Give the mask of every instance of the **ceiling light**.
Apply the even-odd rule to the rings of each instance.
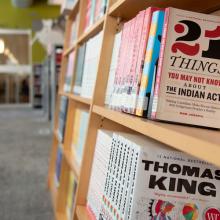
[[[5,45],[4,40],[0,39],[0,54],[3,54],[5,49]]]

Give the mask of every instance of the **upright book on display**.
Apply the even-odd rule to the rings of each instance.
[[[164,29],[162,39],[162,43],[156,80],[151,117],[155,119],[163,120],[216,128],[220,128],[220,86],[220,17],[171,8],[167,8],[166,12]]]

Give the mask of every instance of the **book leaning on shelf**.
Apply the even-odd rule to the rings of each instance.
[[[68,220],[72,220],[73,218],[73,211],[75,204],[75,199],[77,187],[77,183],[78,185],[76,178],[73,173],[73,172],[70,171],[69,178],[69,183],[67,199],[66,211],[68,219]]]
[[[70,55],[69,53],[67,68],[66,76],[65,77],[64,92],[70,92],[71,90],[71,82],[73,74],[74,63],[75,55],[75,51],[73,51]]]
[[[219,75],[220,59],[219,51],[220,49],[220,17],[171,8],[167,8],[163,16],[163,10],[154,11],[150,8],[146,10],[145,17],[149,15],[151,22],[144,24],[141,32],[148,36],[140,39],[138,34],[132,35],[134,31],[139,32],[136,26],[143,25],[139,20],[144,18],[139,15],[125,24],[122,33],[121,41],[117,65],[115,72],[110,71],[109,81],[114,76],[113,90],[111,95],[106,95],[111,97],[109,104],[110,108],[152,119],[183,123],[216,128],[220,128],[220,108],[218,107],[220,99],[219,87],[220,83]],[[163,17],[165,17],[165,21],[163,23]],[[135,38],[136,43],[132,43]],[[139,54],[138,59],[135,54]],[[144,47],[147,48],[142,52]]]
[[[59,187],[60,183],[61,168],[62,164],[63,153],[62,151],[62,147],[59,143],[57,150],[56,160],[55,173],[55,181],[56,187]]]
[[[86,98],[92,98],[95,85],[96,77],[98,68],[99,56],[101,48],[102,40],[103,36],[103,32],[102,31],[98,33],[98,34],[91,38],[79,48],[79,51],[77,56],[76,73],[76,79],[74,84],[73,91],[74,93]]]
[[[88,127],[89,115],[88,111],[78,108],[75,109],[74,118],[73,132],[72,143],[72,152],[76,161],[79,166],[81,163],[85,141],[85,139]]]
[[[158,67],[151,117],[155,119],[191,124],[209,127],[220,128],[220,110],[219,106],[220,100],[220,92],[219,88],[220,82],[220,16],[208,15],[171,8],[166,8],[165,26],[162,39],[162,45]]]
[[[59,119],[58,122],[58,128],[57,132],[58,136],[60,142],[63,143],[64,139],[65,131],[66,120],[67,114],[68,102],[68,98],[64,96],[61,96],[60,103]]]
[[[92,171],[89,186],[87,201],[88,210],[93,213],[94,219],[121,219],[127,220],[131,219],[148,220],[167,219],[184,220],[188,219],[201,220],[207,220],[213,218],[219,219],[220,209],[220,169],[209,163],[172,149],[163,144],[143,136],[119,132],[115,132],[99,130],[97,135],[95,155],[92,167]]]

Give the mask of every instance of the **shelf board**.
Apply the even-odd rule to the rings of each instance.
[[[75,48],[77,44],[77,42],[74,42],[69,48],[64,51],[63,55],[64,57],[69,55]]]
[[[80,168],[78,164],[76,162],[76,160],[75,160],[73,155],[71,151],[69,150],[64,150],[64,155],[70,167],[77,179],[79,178],[80,172]]]
[[[59,94],[65,96],[66,96],[73,100],[87,105],[91,105],[91,101],[92,103],[91,99],[85,98],[78,95],[73,94],[71,93],[67,93],[60,91]]]
[[[165,1],[163,0],[140,0],[137,2],[132,1],[134,0],[117,0],[109,9],[109,10],[108,14],[115,17],[120,17],[125,19],[129,19],[133,17],[140,11],[150,6],[154,6],[163,8],[168,7],[174,7],[182,9],[195,11],[200,12],[208,13],[212,12],[217,9],[220,8],[220,4],[219,0],[209,0],[209,4],[205,1],[195,0],[186,0],[182,1],[170,0]]]
[[[86,30],[85,31],[79,38],[78,43],[79,44],[80,44],[87,41],[90,38],[94,36],[100,31],[103,29],[104,21],[105,16],[104,16],[101,18],[94,24]]]
[[[93,105],[93,112],[108,119],[140,133],[144,135],[152,138],[170,146],[176,149],[187,153],[207,161],[216,165],[220,167],[220,157],[219,159],[220,151],[220,132],[215,130],[209,129],[192,127],[183,125],[177,125],[159,122],[152,121],[138,117],[127,114],[114,111],[104,107]]]
[[[91,218],[87,209],[85,206],[77,206],[76,211],[76,215],[77,213],[78,220],[90,220]]]

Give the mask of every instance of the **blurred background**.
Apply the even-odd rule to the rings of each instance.
[[[0,132],[0,220],[49,220],[53,219],[53,213],[50,202],[49,194],[47,190],[47,183],[48,161],[50,149],[52,142],[52,132],[55,104],[56,106],[56,95],[58,91],[58,82],[61,65],[64,38],[65,20],[71,7],[71,1],[45,0],[0,0],[0,124],[1,122]]]

